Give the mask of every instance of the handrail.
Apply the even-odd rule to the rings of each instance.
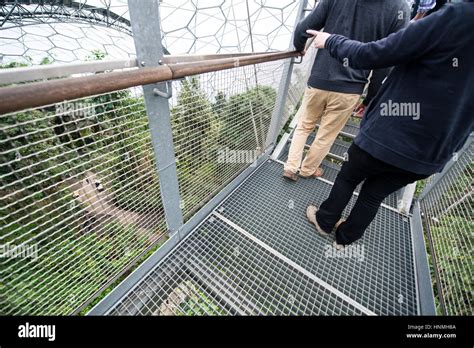
[[[249,55],[241,57],[217,59],[187,63],[173,64],[167,64],[157,67],[143,68],[135,70],[108,73],[74,78],[32,83],[24,85],[0,88],[0,114],[15,112],[31,108],[49,105],[67,100],[71,100],[120,90],[128,88],[173,80],[193,75],[230,69],[241,66],[246,66],[301,56],[301,52],[293,51]]]
[[[138,68],[139,66],[137,59],[124,59],[120,60],[109,60],[91,61],[75,63],[57,64],[34,66],[5,69],[0,70],[0,84],[6,85],[44,80],[48,79],[68,77],[75,74],[84,74],[108,71],[130,69]],[[258,53],[242,53],[222,54],[188,55],[166,55],[161,59],[160,64],[166,64],[184,63],[218,59],[239,57],[269,53],[267,52],[262,52]]]

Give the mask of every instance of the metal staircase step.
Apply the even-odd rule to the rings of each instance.
[[[336,139],[329,152],[328,157],[334,159],[338,161],[344,161],[344,156],[351,144],[351,143],[344,141],[345,140]],[[281,161],[286,162],[288,156],[290,144],[292,139],[290,139],[283,149],[278,158]],[[306,144],[306,149],[309,149],[314,140],[316,136],[316,133],[312,133],[308,138]]]
[[[334,183],[341,168],[341,166],[339,163],[335,163],[328,160],[324,160],[321,165],[321,167],[324,171],[323,177],[321,177],[331,183]],[[393,194],[389,196],[384,200],[384,204],[393,208],[397,208],[398,202],[397,193],[393,193]],[[362,186],[362,184],[355,189],[355,193],[359,193]],[[284,161],[278,160],[282,163]]]
[[[415,281],[410,228],[408,219],[393,210],[381,207],[376,219],[369,227],[364,237],[355,244],[364,248],[365,259],[362,263],[350,258],[334,260],[327,254],[332,239],[321,237],[307,221],[305,215],[306,206],[311,203],[319,205],[326,199],[331,189],[331,185],[320,180],[301,180],[296,183],[285,180],[281,175],[282,167],[278,162],[267,163],[223,204],[221,214],[309,271],[349,295],[359,303],[378,314],[414,315],[417,311]],[[348,215],[358,197],[354,196],[345,211],[344,216]]]
[[[351,143],[340,139],[336,139],[334,143],[329,152],[328,157],[335,159],[339,161],[343,161],[347,152],[347,151],[351,145]],[[312,133],[308,138],[306,144],[306,149],[309,149],[312,143],[313,143],[317,133]],[[291,144],[292,138],[287,142]],[[287,152],[290,149],[288,148]],[[285,160],[286,162],[286,157]]]
[[[351,144],[351,143],[342,139],[337,139],[334,143],[329,152],[328,157],[340,161],[344,161],[344,155],[347,151]],[[359,131],[359,122],[350,119],[349,120],[339,134],[340,137],[352,139],[356,137]],[[284,147],[278,157],[278,160],[285,162],[288,156],[289,148],[293,136],[294,130],[290,134],[288,142]],[[306,144],[306,148],[309,148],[313,142],[315,138],[320,125],[318,122],[315,132],[311,133],[308,137]]]
[[[357,121],[353,121],[351,118],[346,124],[339,134],[340,135],[348,138],[353,139],[357,136],[360,130],[360,125]],[[318,129],[320,126],[319,122],[316,126]]]
[[[325,172],[322,178],[334,183],[339,172],[345,154],[351,145],[351,143],[347,141],[338,138],[334,143],[326,159],[322,162],[321,166]],[[358,134],[359,128],[358,122],[350,119],[340,134],[341,136],[346,137],[348,133],[351,138],[356,136],[353,134]],[[287,160],[293,134],[292,133],[283,147],[278,157],[278,161],[282,162],[286,162]],[[395,193],[383,200],[385,205],[395,208],[398,206],[398,201],[397,194]],[[316,132],[311,133],[307,140],[306,145],[307,149],[312,145],[317,133],[317,129]],[[360,192],[361,186],[360,184],[355,191],[356,193]]]

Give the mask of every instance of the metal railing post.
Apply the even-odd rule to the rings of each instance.
[[[167,98],[167,82],[143,86],[144,95],[146,106],[159,179],[161,196],[165,214],[168,231],[170,235],[179,230],[183,224],[183,216],[182,212],[176,161],[174,150],[169,102]],[[163,56],[163,50],[161,39],[159,0],[149,0],[145,1],[133,0],[128,0],[132,29],[138,61],[141,67],[158,67]]]
[[[271,121],[265,144],[265,149],[275,144],[279,133],[283,125],[283,118],[285,114],[285,110],[294,64],[295,58],[292,58],[290,61],[286,62],[283,70],[282,77],[278,90],[276,102]],[[301,0],[296,18],[295,26],[304,18],[308,1],[309,0]],[[293,41],[294,33],[290,43],[290,50],[294,50]]]

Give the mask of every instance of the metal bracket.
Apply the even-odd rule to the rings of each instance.
[[[314,35],[313,37],[309,38],[306,43],[305,46],[304,51],[307,53],[310,49],[315,39]],[[300,56],[300,61],[298,62],[294,62],[294,64],[301,64],[303,60],[303,55]]]
[[[299,60],[298,62],[295,58],[293,61],[293,64],[299,65],[300,64],[303,62],[303,56],[301,56],[300,55]]]
[[[167,81],[166,84],[166,92],[164,92],[156,88],[153,89],[153,93],[156,95],[166,99],[170,99],[172,96],[173,95],[172,90],[172,81]]]

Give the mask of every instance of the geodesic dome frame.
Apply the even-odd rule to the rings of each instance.
[[[87,60],[93,58],[90,52],[99,51],[106,54],[108,58],[119,59],[135,57],[135,49],[132,38],[127,0],[17,0],[13,1],[3,0],[0,4],[0,56],[5,64],[14,61],[29,64],[39,64],[43,61],[68,62]],[[165,53],[176,54],[209,53],[262,52],[288,49],[290,41],[299,0],[186,0],[174,1],[166,0],[161,2],[162,39]]]

